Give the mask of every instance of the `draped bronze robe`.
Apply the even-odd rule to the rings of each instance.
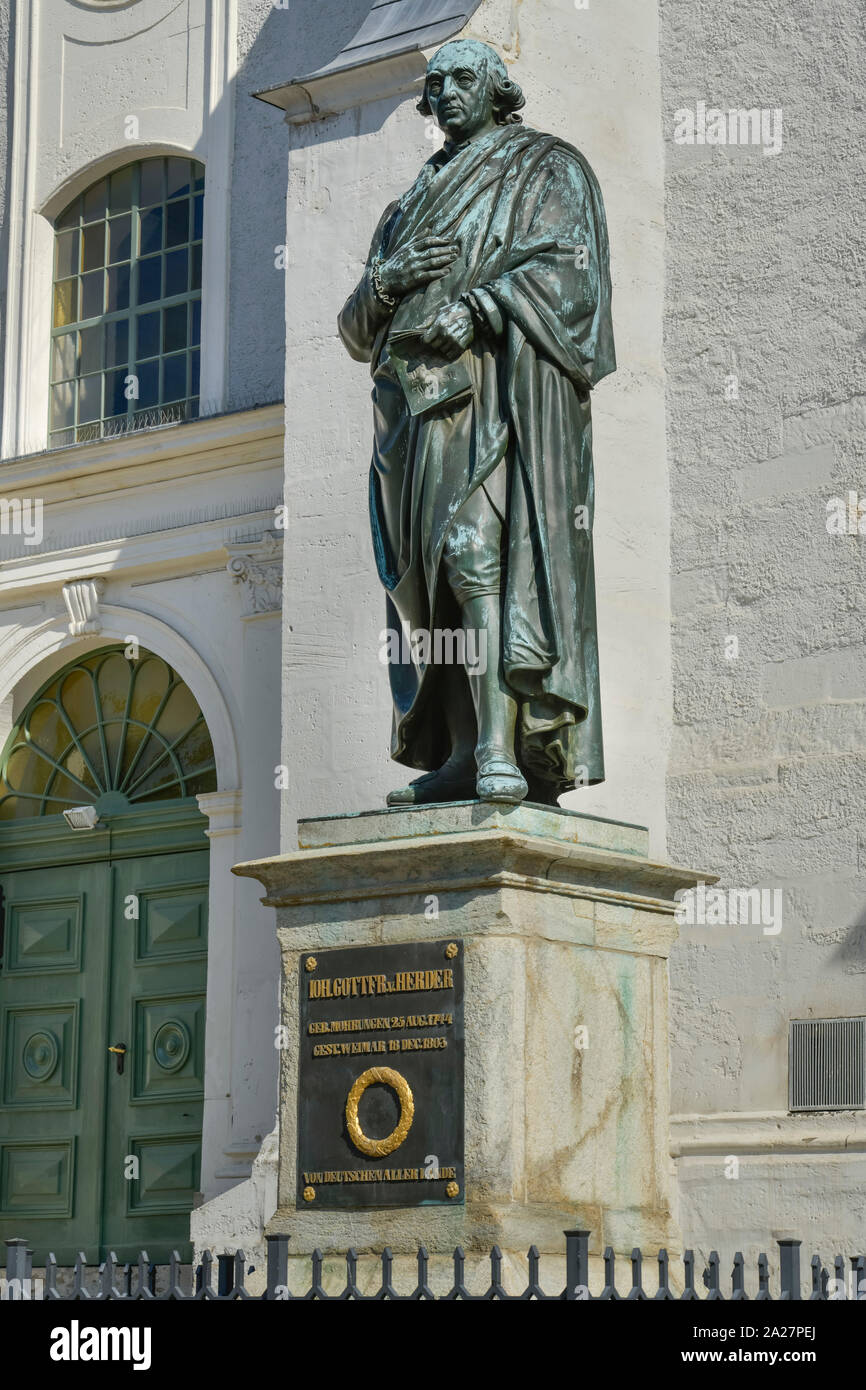
[[[503,579],[503,674],[519,703],[517,759],[530,785],[530,799],[551,802],[577,782],[599,782],[604,778],[592,541],[593,481],[590,389],[616,367],[610,313],[609,252],[603,202],[594,174],[578,150],[552,136],[510,124],[456,150],[432,156],[407,194],[386,210],[376,231],[364,275],[339,316],[340,335],[353,358],[373,363],[374,448],[370,476],[370,514],[376,561],[387,596],[388,628],[420,630],[459,626],[459,616],[441,571],[442,546],[462,502],[504,461],[507,535]],[[467,350],[473,392],[413,417],[388,359],[389,332],[426,326],[439,308],[471,291],[485,326]],[[392,758],[415,769],[435,769],[449,757],[450,741],[443,713],[443,667],[393,663],[389,667],[394,705]],[[447,236],[462,249],[446,276],[405,296],[391,313],[375,297],[369,268],[375,255],[387,257],[412,238],[429,234]]]

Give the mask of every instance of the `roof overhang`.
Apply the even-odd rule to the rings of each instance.
[[[315,71],[253,94],[256,98],[284,110],[288,123],[299,124],[332,116],[375,98],[411,91],[419,84],[427,64],[422,52],[434,48],[461,31],[480,4],[480,0],[376,0],[357,33],[332,61]]]

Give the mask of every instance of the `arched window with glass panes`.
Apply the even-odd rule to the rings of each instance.
[[[148,426],[195,418],[199,412],[204,167],[188,158],[166,157],[138,161],[102,178],[75,199],[55,222],[55,241],[49,431],[51,448],[103,438]]]

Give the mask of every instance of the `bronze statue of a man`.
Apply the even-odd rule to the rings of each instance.
[[[386,597],[389,631],[410,636],[395,643],[389,666],[394,706],[392,758],[427,773],[387,797],[391,806],[469,799],[555,804],[563,790],[603,780],[592,531],[593,495],[590,389],[615,368],[607,232],[600,189],[583,155],[563,140],[522,126],[518,111],[525,99],[495,51],[480,42],[461,40],[445,44],[429,62],[419,112],[435,118],[446,138],[405,195],[387,208],[376,230],[363,277],[339,316],[339,333],[353,359],[372,362],[374,425],[369,507],[375,554]],[[414,637],[462,630],[475,660],[457,664],[431,659],[443,644]]]

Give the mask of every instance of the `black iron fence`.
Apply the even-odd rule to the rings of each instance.
[[[453,1253],[451,1286],[444,1292],[431,1289],[428,1251],[421,1245],[416,1253],[417,1281],[412,1291],[397,1291],[393,1281],[393,1254],[387,1247],[380,1256],[381,1276],[378,1290],[366,1291],[358,1284],[358,1253],[351,1248],[345,1255],[345,1286],[338,1292],[325,1291],[325,1256],[317,1249],[310,1257],[310,1284],[302,1293],[289,1291],[289,1235],[268,1235],[266,1291],[253,1294],[244,1285],[252,1269],[242,1251],[214,1256],[206,1252],[194,1270],[175,1253],[167,1265],[154,1265],[143,1251],[135,1264],[121,1265],[113,1254],[99,1266],[89,1266],[80,1254],[65,1288],[58,1288],[58,1268],[53,1256],[48,1257],[43,1278],[33,1278],[32,1255],[25,1240],[6,1240],[6,1276],[0,1287],[0,1299],[159,1301],[232,1300],[299,1301],[416,1301],[420,1300],[503,1301],[557,1300],[564,1301],[635,1300],[678,1301],[801,1300],[800,1240],[779,1240],[779,1291],[771,1292],[769,1258],[760,1253],[749,1289],[743,1254],[735,1254],[730,1274],[724,1280],[719,1253],[712,1251],[698,1279],[694,1253],[688,1249],[682,1258],[682,1278],[672,1290],[668,1253],[661,1249],[651,1262],[658,1266],[650,1287],[645,1287],[644,1257],[638,1249],[632,1250],[625,1281],[617,1273],[617,1257],[609,1246],[604,1253],[604,1287],[594,1295],[589,1288],[590,1231],[565,1231],[566,1286],[561,1291],[547,1292],[540,1285],[540,1254],[534,1245],[527,1254],[527,1283],[522,1292],[507,1291],[503,1279],[503,1254],[495,1245],[489,1254],[490,1284],[483,1292],[471,1292],[466,1283],[466,1254],[459,1246]],[[828,1266],[815,1254],[811,1260],[811,1289],[807,1300],[866,1299],[866,1256],[838,1257]]]

